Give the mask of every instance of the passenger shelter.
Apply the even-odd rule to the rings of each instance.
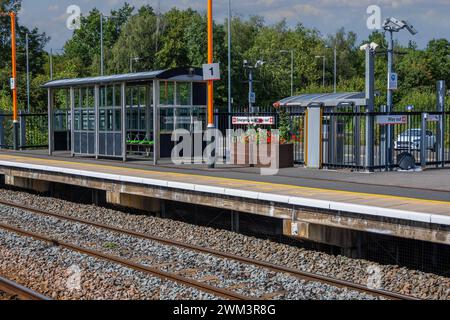
[[[275,103],[276,108],[283,109],[292,114],[305,113],[305,167],[318,169],[331,163],[336,163],[340,164],[348,161],[349,150],[348,145],[350,140],[354,141],[351,148],[352,158],[351,162],[356,166],[361,165],[361,147],[359,139],[361,135],[361,116],[360,112],[366,112],[367,101],[365,92],[350,92],[346,93],[338,93],[304,94],[286,98]],[[345,113],[345,117],[339,116]]]
[[[72,156],[80,156],[120,158],[124,161],[131,157],[150,158],[155,164],[162,158],[170,157],[173,146],[171,139],[173,130],[181,128],[194,131],[194,126],[206,128],[207,100],[206,83],[203,79],[202,68],[176,68],[172,69],[137,73],[51,81],[43,85],[48,91],[49,137],[49,155],[56,151],[71,151]]]

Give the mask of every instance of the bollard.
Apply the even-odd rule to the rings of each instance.
[[[3,119],[4,121],[4,116],[2,112],[0,110],[0,149],[4,149],[3,148],[5,144],[4,128]]]
[[[421,128],[422,126],[421,139],[421,144],[420,142],[421,150],[420,154],[421,156],[421,166],[424,170],[425,169],[427,164],[428,146],[427,139],[427,126],[428,114],[423,112],[422,117],[422,123]]]
[[[439,126],[439,137],[438,141],[439,147],[437,151],[438,157],[438,162],[440,162],[442,167],[445,167],[446,163],[445,142],[446,118],[445,109],[446,85],[445,81],[442,80],[437,82],[437,111],[441,113],[440,121]]]
[[[20,144],[19,149],[23,150],[22,149],[26,146],[26,117],[22,111],[21,110],[19,114],[20,128]]]

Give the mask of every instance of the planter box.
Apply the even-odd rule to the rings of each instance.
[[[251,157],[250,153],[251,152],[249,144],[234,144],[231,150],[231,160],[232,164],[239,165],[244,165],[248,166],[253,165],[257,167],[270,167],[270,165],[262,164],[259,156],[260,152],[260,145],[257,145],[253,150],[256,154]],[[284,168],[289,168],[294,166],[294,144],[279,144],[278,167],[279,169]],[[271,158],[272,147],[271,144],[267,145],[267,157]],[[249,161],[252,158],[258,161]]]

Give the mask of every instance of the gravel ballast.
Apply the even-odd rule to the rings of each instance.
[[[383,266],[369,261],[352,259],[341,256],[334,256],[246,236],[226,231],[194,226],[179,222],[146,216],[138,216],[110,209],[86,205],[77,204],[57,199],[42,197],[25,193],[0,189],[0,199],[19,203],[23,205],[29,205],[37,208],[110,225],[116,227],[187,243],[249,258],[256,259],[285,266],[303,271],[320,274],[365,285],[372,283],[378,288],[386,290],[414,296],[425,299],[450,299],[450,279],[432,274],[425,273],[396,266]]]
[[[162,280],[156,277],[121,266],[51,245],[47,243],[20,236],[0,229],[0,273],[7,278],[53,299],[66,300],[171,300],[209,300],[218,298],[208,294],[170,281]]]
[[[157,266],[156,268],[165,272],[178,275],[224,289],[232,288],[233,292],[256,299],[267,297],[274,299],[293,300],[371,300],[375,298],[365,294],[316,282],[307,282],[285,273],[274,272],[257,266],[246,264],[164,244],[111,231],[65,220],[16,209],[0,205],[0,222],[20,229],[43,235],[57,241],[61,241],[123,259],[149,267]]]

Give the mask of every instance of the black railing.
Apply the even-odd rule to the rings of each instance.
[[[450,112],[442,113],[431,112],[426,114],[417,112],[399,113],[373,113],[351,112],[340,112],[338,113],[325,113],[323,121],[323,165],[328,168],[347,168],[359,170],[373,170],[392,169],[398,167],[399,156],[405,152],[411,154],[414,158],[417,166],[444,166],[450,163]],[[373,121],[373,158],[371,162],[367,157],[368,149],[366,131],[369,121]],[[391,125],[382,124],[381,118],[388,115],[395,117],[398,121]],[[387,141],[390,129],[392,137],[392,149],[389,154]],[[441,134],[441,123],[443,123],[444,130]]]
[[[19,147],[21,150],[30,149],[42,149],[48,147],[48,117],[47,113],[20,113],[19,116],[20,129],[19,134]],[[13,149],[14,142],[13,141],[13,118],[12,114],[0,114],[0,148],[7,149]]]

